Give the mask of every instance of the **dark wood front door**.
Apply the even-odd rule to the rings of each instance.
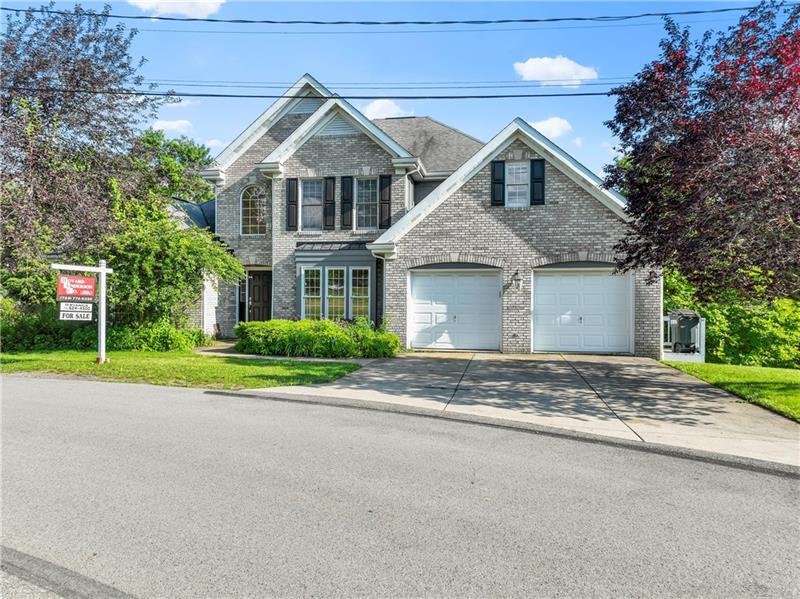
[[[264,321],[271,319],[271,295],[272,271],[250,271],[248,274],[248,321]]]

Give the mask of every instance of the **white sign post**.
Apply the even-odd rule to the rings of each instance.
[[[51,264],[52,268],[58,270],[98,273],[99,292],[98,303],[98,354],[97,363],[102,364],[107,362],[106,353],[106,275],[113,273],[113,269],[107,268],[105,260],[100,260],[97,267],[81,265],[59,264]],[[61,318],[65,320],[91,320],[92,309],[90,303],[88,309],[80,306],[80,302],[65,303],[61,303]]]

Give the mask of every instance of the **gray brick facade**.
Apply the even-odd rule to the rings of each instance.
[[[394,258],[371,263],[374,317],[385,315],[389,328],[407,342],[407,302],[409,269],[432,264],[463,263],[481,264],[501,269],[503,282],[501,349],[506,352],[531,352],[532,297],[535,267],[566,262],[613,262],[615,243],[624,235],[626,226],[622,219],[548,161],[545,166],[545,204],[513,209],[490,205],[490,166],[484,167],[398,241]],[[272,314],[274,318],[299,318],[299,267],[295,255],[298,242],[350,242],[375,240],[383,231],[341,230],[341,176],[370,177],[392,176],[392,223],[396,223],[413,203],[410,196],[413,192],[405,174],[397,174],[390,154],[365,134],[314,135],[282,163],[282,172],[271,179],[255,168],[310,115],[289,115],[282,118],[225,170],[225,183],[217,188],[217,234],[228,244],[246,267],[272,268]],[[335,177],[335,231],[288,231],[286,225],[286,178],[301,179]],[[647,286],[645,272],[633,272],[633,336],[635,354],[657,358],[661,357],[661,280]],[[241,236],[240,196],[243,189],[254,182],[268,189],[268,234],[259,236]],[[220,288],[216,317],[222,336],[231,336],[238,317],[237,288]],[[518,139],[496,157],[503,160],[526,160],[542,157]],[[522,282],[519,287],[510,284],[517,273]]]
[[[273,301],[272,312],[274,318],[299,318],[297,302],[297,270],[294,258],[296,244],[300,241],[372,241],[380,235],[378,230],[363,231],[341,230],[341,176],[363,177],[392,176],[392,223],[401,217],[406,211],[406,177],[395,173],[390,154],[364,134],[336,136],[314,136],[284,163],[281,175],[270,179],[254,168],[306,119],[309,115],[286,115],[245,152],[225,171],[225,183],[217,188],[217,234],[230,247],[245,266],[271,266],[273,271]],[[336,222],[334,231],[309,232],[286,230],[285,178],[319,178],[336,176],[335,201]],[[268,234],[259,236],[241,236],[240,197],[244,188],[255,183],[263,185],[269,193]],[[217,312],[221,336],[231,337],[237,321],[237,287],[220,287]],[[380,306],[382,285],[376,280],[379,273],[372,269],[375,306]]]
[[[386,306],[392,315],[390,327],[406,343],[407,337],[408,269],[427,264],[454,262],[476,263],[502,268],[504,292],[502,302],[502,351],[507,352],[531,352],[531,307],[533,268],[547,264],[574,261],[613,261],[614,246],[624,233],[625,225],[621,219],[548,162],[545,167],[546,205],[514,209],[490,205],[490,166],[484,167],[397,242],[396,259],[387,261],[385,267]],[[634,274],[634,342],[636,355],[661,357],[661,284],[645,285],[645,273]],[[504,160],[526,160],[542,158],[521,141],[516,141],[496,158]],[[510,284],[514,273],[519,273],[522,283],[519,289]]]

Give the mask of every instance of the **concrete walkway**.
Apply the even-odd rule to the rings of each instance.
[[[558,355],[541,354],[511,355],[491,353],[413,353],[390,360],[375,360],[354,373],[328,384],[264,389],[260,393],[273,396],[357,401],[419,410],[520,422],[645,443],[661,444],[800,466],[800,425],[757,406],[746,403],[726,392],[653,360],[629,357]]]

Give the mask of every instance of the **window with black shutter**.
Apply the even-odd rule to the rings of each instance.
[[[380,196],[379,217],[379,229],[388,229],[391,225],[391,187],[392,179],[390,175],[381,175],[379,178],[379,192]]]
[[[286,207],[287,211],[286,218],[286,229],[289,231],[296,231],[298,226],[298,180],[295,178],[286,179]]]
[[[323,200],[323,224],[325,230],[335,230],[335,177],[327,177],[324,179]]]
[[[493,161],[491,164],[491,205],[496,206],[505,206],[505,165],[504,161]]]
[[[349,176],[341,177],[341,225],[342,229],[351,229],[353,225],[352,217],[353,205],[353,177]]]
[[[530,205],[543,205],[545,202],[545,160],[541,159],[531,160],[530,177],[531,192],[530,199]]]

